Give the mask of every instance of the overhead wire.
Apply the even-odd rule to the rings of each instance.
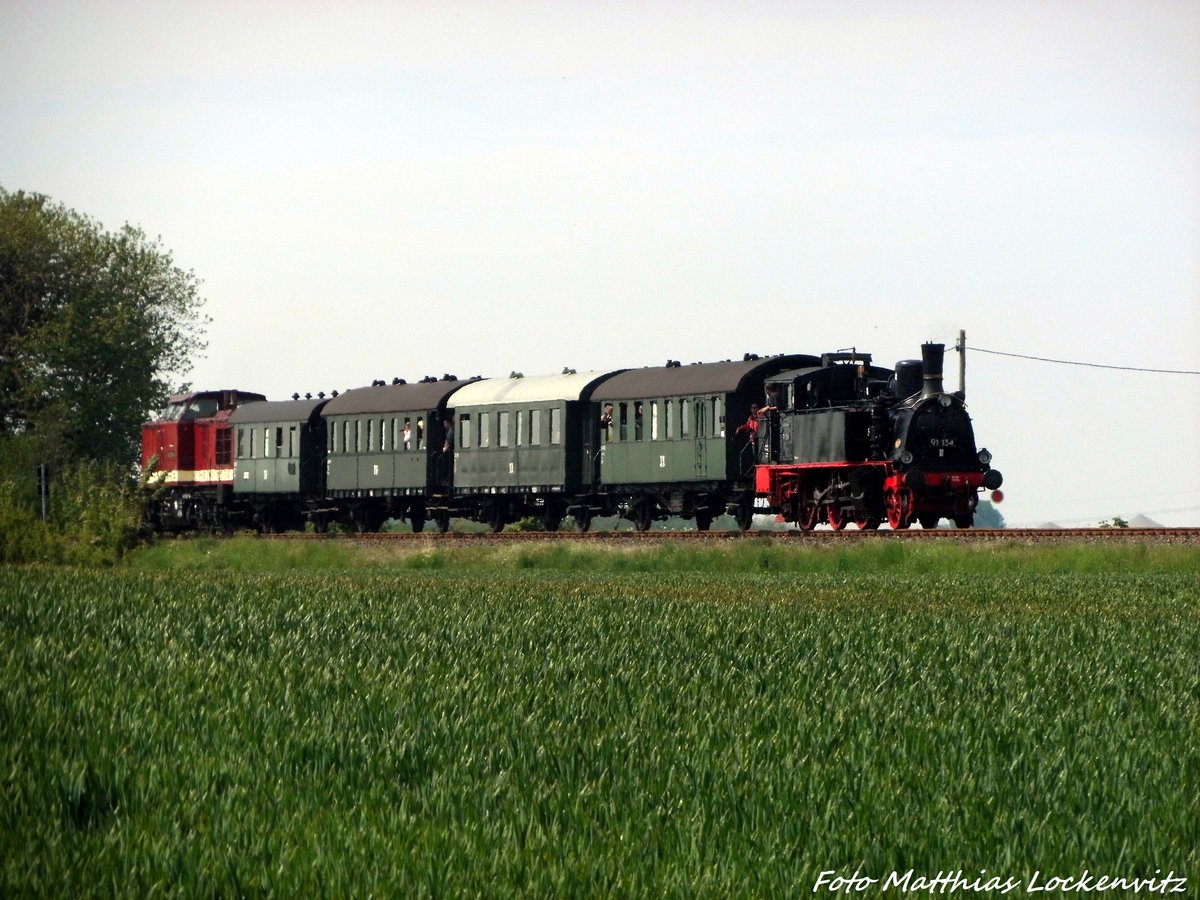
[[[1057,364],[1149,373],[1181,375],[1200,375],[1200,371],[1151,368],[1113,365],[1076,361],[1049,358],[1015,353],[988,349],[972,345],[968,345],[967,349],[972,352],[976,352]]]

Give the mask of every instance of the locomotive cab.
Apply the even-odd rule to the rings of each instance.
[[[155,480],[167,488],[150,512],[161,527],[177,529],[216,525],[233,478],[234,464],[233,439],[228,417],[240,403],[266,398],[261,394],[230,390],[174,394],[158,418],[143,425],[141,463],[143,471],[153,469]]]

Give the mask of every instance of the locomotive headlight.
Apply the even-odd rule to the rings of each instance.
[[[989,465],[992,460],[992,454],[986,449],[981,449],[978,454],[978,460],[983,465]]]
[[[942,407],[950,407],[953,401],[951,395],[947,394],[941,394],[939,397],[939,401]]]
[[[912,463],[914,459],[912,452],[906,449],[907,450],[902,451],[899,458],[902,464],[908,465]]]

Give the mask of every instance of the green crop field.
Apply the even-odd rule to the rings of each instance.
[[[808,896],[822,871],[1013,876],[1179,874],[1195,892],[1200,863],[1200,585],[1194,561],[1127,565],[932,565],[919,559],[856,569],[833,557],[798,572],[754,549],[737,565],[652,565],[548,555],[453,562],[453,557],[318,569],[200,572],[153,557],[120,569],[0,568],[1,896],[370,896]]]

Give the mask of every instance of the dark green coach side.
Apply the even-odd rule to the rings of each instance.
[[[322,414],[326,424],[326,491],[340,518],[347,518],[363,530],[376,530],[389,518],[410,520],[414,531],[421,531],[428,517],[429,499],[447,495],[452,487],[453,453],[445,447],[444,423],[449,396],[473,382],[450,377],[413,383],[381,384],[350,390],[329,401]],[[446,524],[444,519],[437,520],[440,528]]]
[[[250,510],[251,524],[267,532],[299,528],[304,525],[304,512],[323,494],[325,432],[321,412],[325,400],[294,400],[290,401],[263,401],[240,404],[228,419],[233,432],[235,450],[234,497]]]
[[[752,516],[754,455],[746,432],[737,430],[750,416],[751,403],[765,404],[764,381],[775,373],[820,364],[820,358],[804,355],[780,355],[714,363],[683,365],[672,362],[666,366],[629,370],[606,380],[592,394],[592,418],[601,424],[596,439],[599,449],[598,483],[610,506],[633,521],[640,530],[649,528],[652,520],[672,515],[695,519],[699,530],[708,530],[714,517],[731,510],[745,528]]]
[[[612,374],[608,372],[567,372],[562,374],[485,380],[463,388],[453,396],[456,430],[453,514],[485,521],[494,532],[505,524],[527,516],[539,517],[544,527],[553,531],[581,495],[592,493],[593,469],[585,440],[588,402],[594,387]]]

